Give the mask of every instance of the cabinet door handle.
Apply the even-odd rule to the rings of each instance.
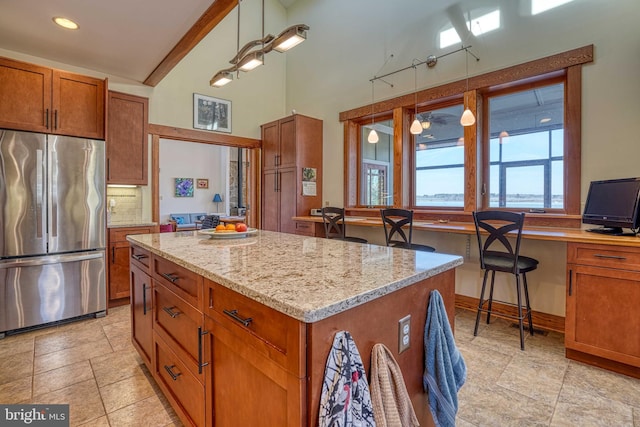
[[[175,283],[179,278],[180,277],[176,276],[166,273],[160,273],[160,275],[168,280],[172,283]]]
[[[58,128],[58,112],[57,108],[54,112],[54,129],[57,130]]]
[[[626,257],[620,256],[609,255],[603,254],[594,254],[594,257],[598,258],[611,259],[622,260],[626,260]]]
[[[111,258],[112,264],[115,264],[115,246],[112,246],[112,255],[111,253],[112,257]]]
[[[110,174],[110,159],[107,159],[106,162],[106,170],[107,168],[106,175],[107,179],[111,179]]]
[[[209,333],[207,332],[209,331],[202,331],[202,327],[199,327],[198,330],[198,373],[200,374],[202,373],[202,369],[203,367],[208,365],[209,363],[207,362],[203,363],[202,360],[202,336]]]
[[[223,310],[224,313],[233,319],[240,323],[246,327],[250,325],[253,320],[251,317],[247,318],[243,318],[238,315],[238,310],[230,310],[232,311],[227,310]]]
[[[143,315],[145,315],[145,317],[147,313],[146,294],[146,285],[144,282],[142,286],[143,293],[142,297],[143,303]]]
[[[175,318],[181,314],[180,312],[175,312],[172,310],[176,307],[163,307],[163,311],[165,311],[171,318]]]
[[[280,155],[275,155],[275,165],[278,166],[280,165]]]
[[[45,112],[45,125],[46,129],[49,129],[49,109],[47,108]]]
[[[137,260],[139,261],[140,260],[148,257],[147,255],[143,254],[132,254],[132,257]]]
[[[180,375],[183,375],[180,373],[175,373],[171,370],[175,367],[175,365],[171,365],[171,366],[164,365],[165,370],[166,370],[174,381],[176,381]]]
[[[568,293],[570,297],[572,294],[572,271],[570,268],[569,273],[569,288]]]

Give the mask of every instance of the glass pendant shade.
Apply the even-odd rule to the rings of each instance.
[[[463,113],[460,120],[460,124],[463,126],[470,126],[474,124],[475,122],[475,118],[473,114],[470,109],[467,108]]]
[[[410,128],[410,133],[415,135],[423,133],[422,132],[423,128],[421,122],[416,118],[413,122]]]
[[[371,130],[368,136],[368,139],[367,139],[369,143],[376,143],[380,140],[379,139],[377,132],[376,133],[375,129],[371,129]]]
[[[430,128],[431,126],[431,122],[428,120],[421,123],[422,128],[426,130]]]

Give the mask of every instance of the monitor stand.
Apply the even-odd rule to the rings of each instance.
[[[599,228],[595,228],[587,229],[586,231],[603,234],[615,236],[634,236],[637,234],[633,232],[629,232],[625,233],[621,227],[601,227]]]

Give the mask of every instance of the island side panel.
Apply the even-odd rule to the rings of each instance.
[[[422,426],[434,426],[433,420],[429,411],[427,395],[423,390],[422,379],[424,368],[424,332],[430,291],[437,289],[442,294],[450,324],[454,327],[455,270],[450,270],[382,297],[315,323],[307,324],[308,401],[309,417],[308,427],[317,426],[319,405],[326,362],[336,332],[344,330],[349,331],[355,341],[363,361],[368,378],[370,380],[370,363],[372,347],[377,343],[383,343],[389,348],[400,367],[417,416]],[[398,351],[398,321],[407,315],[411,315],[410,347],[399,355]]]

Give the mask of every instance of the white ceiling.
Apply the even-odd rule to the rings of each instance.
[[[10,50],[137,81],[143,82],[215,0],[16,0],[0,0],[0,48]],[[53,16],[62,16],[73,20],[79,24],[79,30],[74,31],[63,29],[52,22]],[[297,0],[280,0],[285,8]]]

